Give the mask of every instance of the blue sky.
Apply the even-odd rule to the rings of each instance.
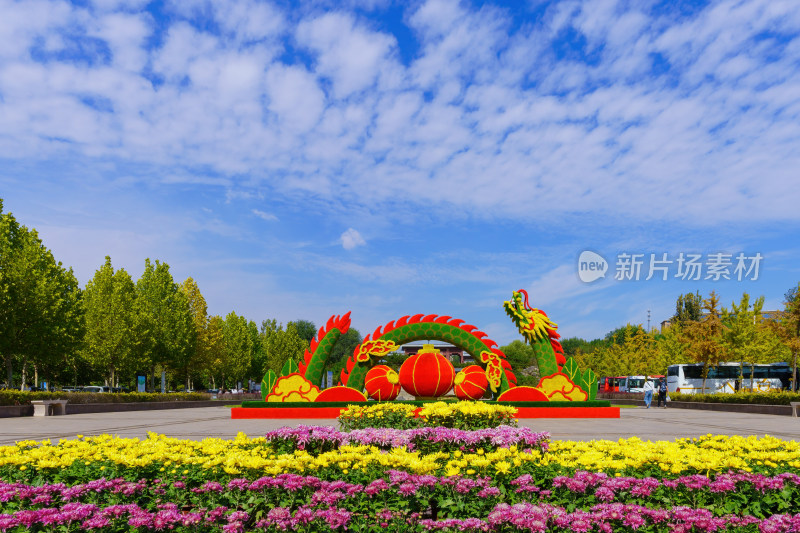
[[[727,305],[745,291],[766,297],[766,308],[779,308],[785,291],[800,282],[800,11],[795,0],[471,2],[366,0],[289,2],[230,1],[0,1],[0,196],[19,220],[39,230],[47,246],[86,283],[108,255],[137,279],[147,257],[168,262],[177,281],[193,276],[215,315],[235,311],[253,320],[305,318],[321,324],[331,315],[352,311],[353,325],[364,334],[404,314],[447,314],[473,323],[502,345],[519,337],[501,307],[514,289],[528,289],[532,305],[546,310],[565,336],[597,337],[625,323],[657,323],[671,315],[679,293],[716,290]],[[676,261],[680,254],[699,254],[704,267],[700,280],[680,279],[675,261],[668,266],[668,280],[645,280],[650,253]],[[578,256],[589,249],[608,261],[607,276],[586,284],[578,278]],[[641,279],[614,280],[620,253],[644,254]],[[729,280],[705,279],[712,256],[730,255]],[[761,258],[758,272],[737,280],[734,269],[737,255]]]

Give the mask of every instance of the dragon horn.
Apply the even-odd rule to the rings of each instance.
[[[522,293],[524,296],[524,303],[525,307],[527,310],[531,310],[531,308],[529,304],[529,300],[527,291],[521,288],[518,292]]]

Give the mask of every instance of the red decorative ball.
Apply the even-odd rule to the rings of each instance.
[[[422,351],[412,356],[404,362],[400,369],[399,376],[400,383],[403,389],[416,397],[436,397],[444,395],[452,388],[455,377],[455,371],[451,362],[444,357],[430,345],[425,345]]]
[[[355,389],[344,386],[334,386],[321,391],[314,401],[317,402],[366,402],[367,400],[363,393]]]
[[[400,387],[398,374],[392,369],[385,365],[376,365],[367,372],[364,381],[364,386],[368,396],[378,401],[393,400],[397,397],[400,391]]]
[[[454,391],[456,396],[461,400],[477,400],[483,397],[488,387],[488,381],[484,369],[477,365],[470,365],[459,372],[455,377],[454,383],[455,383]]]
[[[497,401],[500,402],[539,401],[549,401],[549,398],[540,390],[536,388],[528,386],[517,386],[507,390],[497,397]]]

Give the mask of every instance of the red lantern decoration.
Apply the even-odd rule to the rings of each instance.
[[[454,384],[455,384],[454,391],[456,396],[461,400],[477,400],[483,397],[488,387],[488,381],[484,369],[477,365],[470,365],[459,372],[455,377]]]
[[[381,401],[392,400],[396,399],[400,391],[400,387],[398,374],[392,369],[385,365],[376,365],[367,372],[365,378],[364,385],[368,396],[376,400]]]
[[[400,369],[399,378],[402,388],[416,397],[438,397],[444,395],[452,388],[455,377],[455,371],[451,362],[444,357],[431,344],[425,344],[419,353],[412,356],[404,362]]]

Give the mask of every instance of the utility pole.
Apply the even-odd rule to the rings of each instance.
[[[650,331],[650,323],[651,311],[649,308],[647,311],[647,332],[649,335]]]

